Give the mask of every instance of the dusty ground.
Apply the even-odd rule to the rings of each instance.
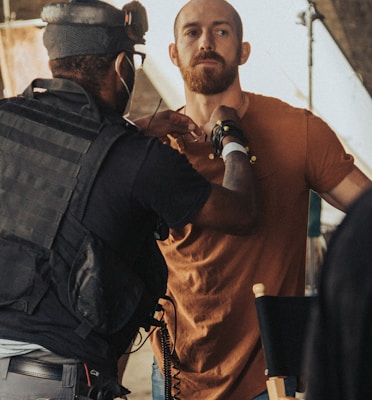
[[[124,386],[131,390],[131,394],[128,396],[128,400],[152,400],[151,389],[151,381],[152,363],[153,355],[150,343],[148,340],[140,350],[130,355],[129,360],[124,375],[123,382]]]

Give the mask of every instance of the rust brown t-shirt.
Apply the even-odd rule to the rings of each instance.
[[[250,105],[242,120],[244,131],[249,141],[251,153],[258,158],[253,167],[257,178],[260,193],[261,213],[258,233],[252,236],[239,237],[205,229],[201,230],[188,225],[182,230],[172,230],[168,240],[159,244],[169,268],[168,294],[175,300],[177,311],[177,330],[176,351],[181,363],[181,398],[189,400],[235,400],[250,399],[265,390],[265,369],[251,285],[260,282],[265,283],[267,295],[304,295],[306,239],[310,188],[323,193],[336,186],[353,169],[353,157],[346,153],[333,131],[321,120],[305,110],[292,107],[277,99],[249,93]],[[210,143],[186,143],[185,153],[195,168],[211,181],[221,183],[224,172],[224,164],[221,158],[209,159],[212,149]],[[174,314],[171,304],[165,303],[165,319],[174,341]],[[159,364],[162,365],[159,334],[153,338],[153,345]],[[223,209],[220,213],[228,213],[229,209]]]

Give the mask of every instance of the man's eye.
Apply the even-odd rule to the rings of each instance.
[[[190,30],[186,32],[186,36],[188,36],[193,37],[197,35],[197,31],[195,30]]]
[[[228,31],[223,29],[221,29],[217,31],[217,34],[220,36],[226,36],[228,35]]]

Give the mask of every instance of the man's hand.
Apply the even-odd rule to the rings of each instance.
[[[223,105],[219,105],[221,106],[216,107],[212,113],[208,122],[203,127],[205,132],[209,134],[212,130],[216,124],[217,121],[220,120],[222,121],[227,120],[233,121],[234,125],[238,128],[241,128],[240,121],[240,120],[234,108],[231,108]]]

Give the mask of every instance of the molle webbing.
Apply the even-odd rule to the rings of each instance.
[[[80,177],[83,161],[83,155],[87,153],[100,130],[100,124],[92,119],[84,118],[79,115],[58,110],[34,100],[19,97],[3,102],[0,109],[0,188],[0,235],[11,234],[50,250],[62,218],[67,208]]]

